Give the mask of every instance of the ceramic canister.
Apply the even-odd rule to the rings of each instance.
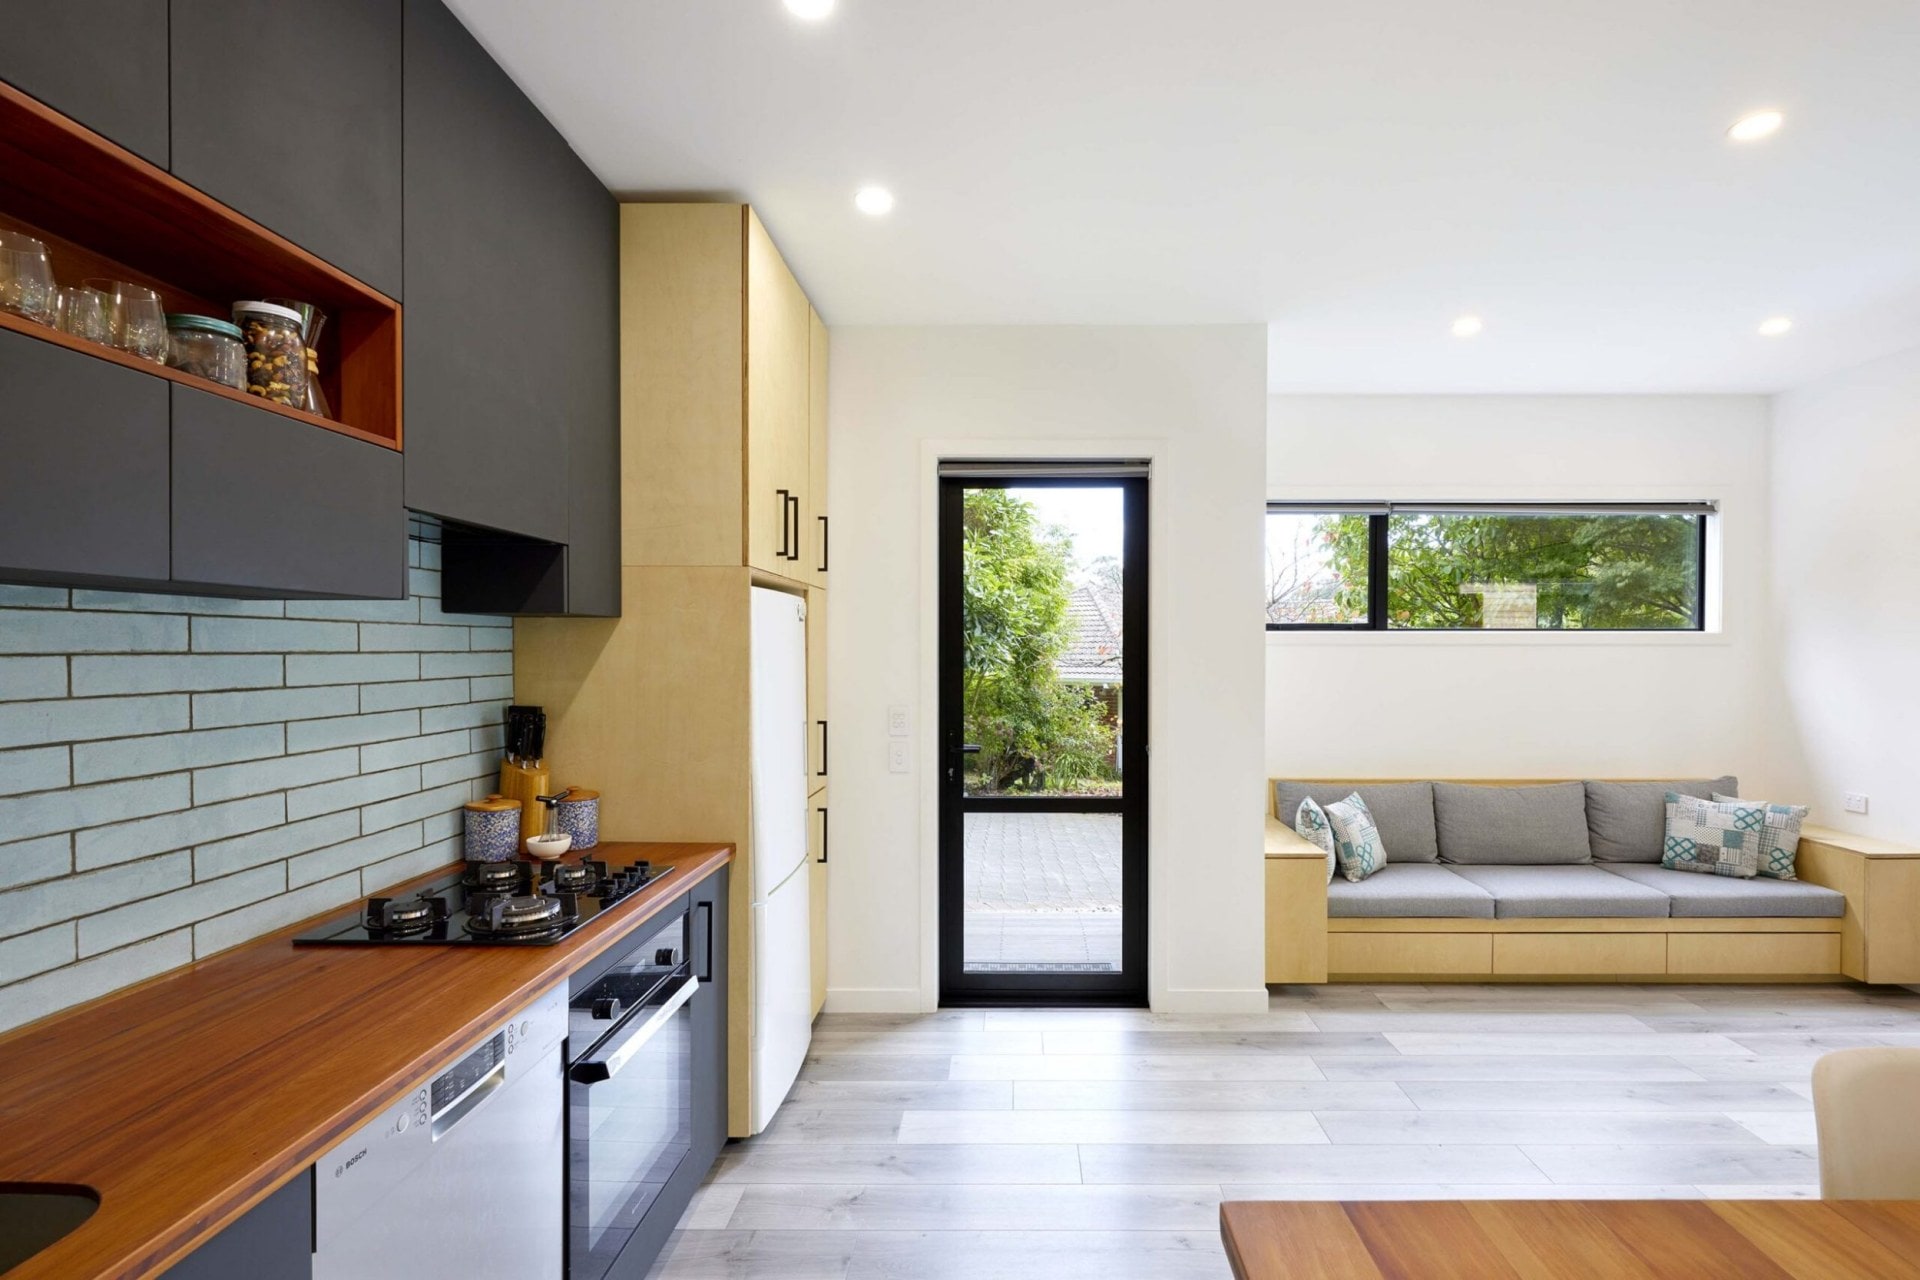
[[[476,862],[496,862],[513,860],[517,855],[520,843],[521,803],[495,794],[481,801],[470,802],[464,808],[464,855],[466,860]]]
[[[600,795],[595,791],[570,787],[556,805],[557,830],[572,837],[571,849],[576,851],[594,848],[598,844]]]

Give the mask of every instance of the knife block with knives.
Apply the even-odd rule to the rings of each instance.
[[[550,791],[550,773],[544,762],[546,719],[543,707],[513,704],[507,708],[505,756],[501,767],[499,795],[521,803],[521,841],[544,832],[544,810],[535,798]]]

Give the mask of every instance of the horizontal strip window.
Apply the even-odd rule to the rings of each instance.
[[[1070,479],[1099,479],[1147,476],[1150,470],[1148,461],[1135,459],[1078,460],[1066,459],[1024,459],[990,460],[943,460],[937,465],[940,477],[989,480],[1063,478]]]
[[[1702,631],[1708,520],[1718,512],[1715,502],[1576,503],[1324,502],[1269,502],[1266,517],[1267,622],[1268,630],[1495,631]]]
[[[1487,503],[1417,501],[1314,502],[1277,500],[1267,503],[1268,512],[1295,512],[1368,515],[1417,514],[1602,515],[1713,515],[1718,513],[1718,502],[1709,500],[1671,502]]]

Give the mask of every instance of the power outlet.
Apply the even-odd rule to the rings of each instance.
[[[888,707],[888,733],[890,737],[901,738],[909,736],[911,732],[911,721],[910,710],[905,704],[893,704]]]
[[[888,764],[889,772],[895,774],[905,774],[909,772],[909,764],[908,743],[902,739],[890,739],[888,743]]]
[[[1863,793],[1846,793],[1843,798],[1843,806],[1846,812],[1857,814],[1867,814],[1869,810],[1869,797]]]

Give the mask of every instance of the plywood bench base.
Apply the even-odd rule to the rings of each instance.
[[[1808,919],[1642,919],[1574,918],[1525,920],[1345,919],[1328,920],[1328,976],[1331,981],[1434,980],[1524,981],[1577,980],[1672,981],[1841,980],[1841,921]]]

